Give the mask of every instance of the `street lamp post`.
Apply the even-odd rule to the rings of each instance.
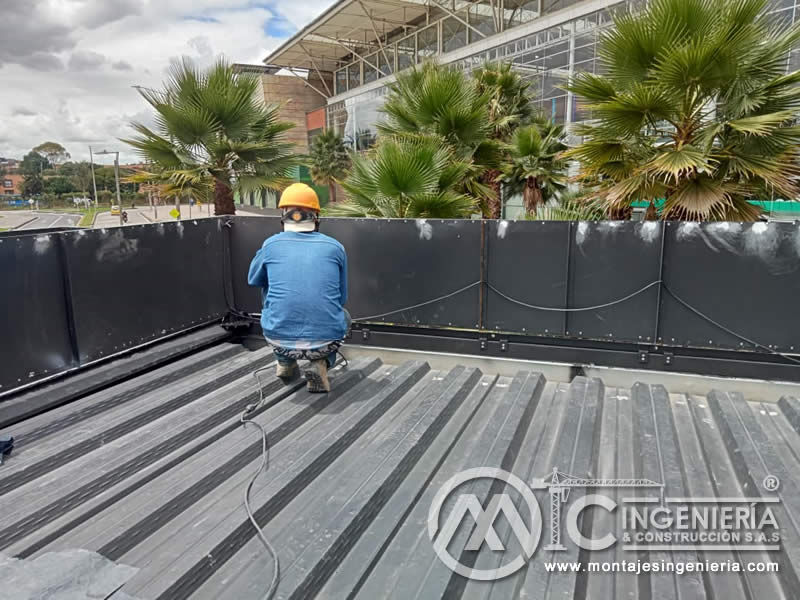
[[[119,171],[119,151],[112,151],[104,150],[96,154],[101,155],[115,155],[114,163],[115,175],[116,193],[117,205],[119,208],[119,214],[120,226],[124,225],[123,214],[120,190]]]
[[[94,196],[95,212],[97,211],[98,205],[98,201],[96,185],[96,181],[93,160],[93,155],[91,146],[89,146],[90,154],[90,163],[92,174],[92,181]]]

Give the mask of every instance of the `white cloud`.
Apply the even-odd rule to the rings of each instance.
[[[129,136],[132,119],[149,124],[153,116],[132,86],[159,87],[171,59],[187,55],[206,66],[222,53],[232,62],[258,63],[284,39],[266,34],[281,28],[267,27],[271,19],[284,19],[299,29],[334,1],[310,0],[301,3],[291,0],[138,0],[3,0],[3,33],[0,40],[0,156],[21,157],[33,147],[48,139],[62,143],[76,160],[88,159],[88,144],[98,148],[120,149],[126,162],[138,158],[117,138]]]
[[[69,69],[73,71],[84,71],[98,69],[106,62],[106,57],[101,54],[90,51],[76,51],[78,52],[73,52],[68,62]]]

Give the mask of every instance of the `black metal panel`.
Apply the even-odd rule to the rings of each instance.
[[[800,326],[796,317],[797,299],[800,295],[800,224],[774,223],[668,223],[664,263],[664,278],[667,288],[683,300],[724,327],[774,350],[790,352],[800,350]],[[661,330],[664,343],[697,347],[752,349],[752,345],[702,318],[678,302],[666,290],[662,293]]]
[[[250,263],[256,252],[267,238],[281,231],[280,217],[236,217],[231,220],[231,225],[225,233],[228,237],[226,243],[229,243],[231,271],[230,275],[232,288],[233,306],[240,311],[253,313],[261,311],[260,291],[247,285],[247,276]]]
[[[340,219],[324,218],[320,230],[340,241],[347,251],[349,272],[349,296],[347,307],[354,319],[370,317],[417,304],[454,292],[480,280],[480,222],[466,220]],[[255,217],[236,217],[233,223],[231,242],[234,290],[238,309],[251,312],[260,309],[259,293],[246,287],[246,275],[249,262],[263,241],[279,229],[278,219]],[[371,320],[397,324],[473,328],[477,327],[479,315],[479,286],[471,288],[435,303],[375,318]]]
[[[4,231],[0,231],[0,238],[15,237],[30,235],[36,235],[56,233],[66,231],[75,231],[82,228],[75,226],[77,227],[56,227],[50,228],[28,229],[20,229]]]
[[[178,331],[220,318],[226,311],[223,282],[222,221],[217,219],[195,220],[107,229],[87,230],[63,233],[71,283],[75,326],[81,363],[103,358]]]
[[[519,305],[503,297],[500,293],[525,303],[543,307],[564,308],[566,302],[570,231],[570,222],[513,221],[488,221],[486,230],[487,281],[494,288],[487,291],[486,329],[525,333],[531,335],[563,335],[565,331],[565,313],[539,310]]]
[[[657,222],[603,221],[599,222],[581,222],[573,224],[570,278],[570,307],[575,308],[599,306],[621,299],[658,281],[663,225]],[[568,316],[568,335],[583,338],[649,343],[654,339],[658,284],[622,302],[598,310],[570,312]]]
[[[0,238],[0,271],[2,278],[0,285],[0,339],[0,393],[63,371],[75,365],[69,336],[68,317],[60,252],[57,233]]]
[[[480,281],[480,246],[481,222],[472,220],[324,219],[320,230],[339,240],[347,250],[349,267],[349,298],[347,306],[355,320],[419,304],[454,292]],[[476,285],[449,298],[427,305],[369,320],[389,323],[429,326],[476,328],[479,321],[480,286]]]

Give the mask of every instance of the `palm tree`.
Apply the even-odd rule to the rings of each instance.
[[[528,215],[534,215],[540,205],[560,195],[567,185],[567,164],[560,156],[567,148],[565,143],[566,135],[563,126],[541,117],[531,124],[516,130],[511,146],[512,161],[504,168],[501,180],[506,182],[511,193],[522,193],[524,206]]]
[[[493,139],[508,142],[517,128],[529,120],[533,115],[533,109],[527,91],[529,84],[514,70],[510,62],[503,63],[485,63],[474,70],[472,76],[476,80],[479,92],[488,94],[488,118],[491,129],[490,135]],[[498,219],[501,215],[501,189],[499,179],[502,172],[498,169],[488,169],[483,175],[483,181],[494,190],[488,201],[486,217]]]
[[[212,185],[216,215],[235,214],[234,191],[244,194],[265,189],[279,189],[287,183],[290,168],[300,163],[300,157],[293,152],[293,145],[285,140],[285,133],[294,124],[279,120],[277,105],[265,105],[260,97],[260,80],[254,75],[236,72],[228,62],[220,60],[206,71],[201,71],[189,58],[172,64],[169,78],[162,91],[138,88],[139,93],[156,111],[154,131],[140,123],[131,123],[138,136],[123,141],[137,149],[142,158],[158,167],[151,173],[140,173],[136,178],[170,185],[172,190],[203,190]]]
[[[526,215],[526,219],[542,221],[596,221],[605,220],[605,213],[596,207],[582,200],[580,192],[564,192],[559,196],[539,205],[534,214]]]
[[[455,156],[452,149],[446,144],[430,137],[406,138],[382,137],[379,144],[366,156],[354,155],[352,173],[342,184],[349,199],[327,208],[326,214],[334,216],[402,218],[466,218],[475,210],[475,199],[462,193],[464,179],[470,175],[470,166],[468,162]]]
[[[396,81],[391,87],[382,111],[387,117],[376,126],[384,136],[413,139],[430,138],[448,147],[455,158],[469,165],[469,172],[462,182],[462,192],[483,203],[493,195],[492,189],[480,180],[486,171],[497,167],[502,156],[502,145],[492,138],[493,126],[487,119],[490,96],[488,92],[481,92],[476,81],[454,67],[439,65],[431,62],[399,74]]]
[[[591,197],[610,214],[622,214],[637,200],[665,199],[660,217],[693,220],[754,220],[760,210],[746,201],[767,187],[788,197],[797,197],[799,127],[794,124],[800,109],[800,72],[785,73],[787,53],[800,42],[800,25],[776,29],[765,14],[769,0],[652,0],[642,14],[616,17],[616,27],[603,35],[598,51],[602,74],[578,73],[567,87],[586,101],[595,121],[574,131],[586,140],[566,155],[581,162],[581,179],[592,188]]]
[[[336,202],[336,181],[344,177],[349,169],[351,161],[342,137],[332,129],[321,132],[313,140],[310,147],[310,167],[311,177],[315,184],[327,185],[329,189],[329,198],[331,203]]]

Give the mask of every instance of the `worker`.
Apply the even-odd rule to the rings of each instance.
[[[350,327],[350,315],[344,308],[347,298],[347,258],[343,246],[336,240],[319,232],[319,202],[316,192],[306,184],[296,183],[285,188],[280,199],[282,232],[267,238],[251,262],[248,275],[248,285],[261,287],[263,303],[261,326],[267,342],[273,349],[277,362],[276,375],[286,383],[292,380],[299,374],[298,359],[310,360],[304,372],[308,390],[315,393],[330,392],[328,370],[334,366],[337,352]]]

